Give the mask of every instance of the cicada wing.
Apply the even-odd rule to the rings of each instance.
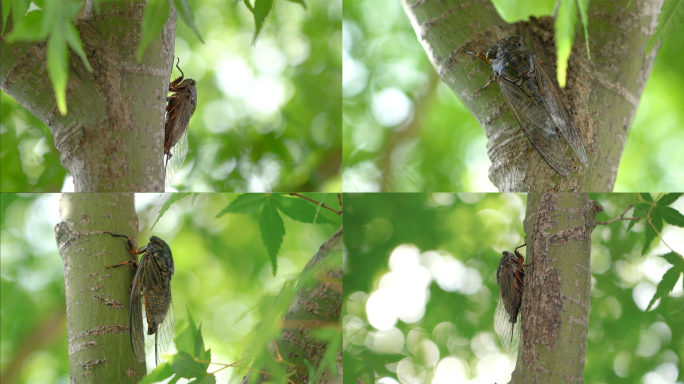
[[[165,177],[165,183],[167,188],[171,186],[172,181],[182,166],[188,151],[188,131],[186,128],[185,130],[176,144],[170,150],[170,154],[166,156]]]
[[[545,71],[539,65],[535,65],[535,75],[542,87],[544,97],[547,107],[550,112],[551,116],[582,163],[588,167],[588,161],[581,135],[570,115],[564,103]]]
[[[155,360],[158,366],[160,362],[161,354],[166,351],[173,336],[173,328],[175,320],[175,316],[172,305],[170,280],[172,279],[162,271],[154,257],[147,256],[143,269],[145,309],[147,325],[147,338],[146,343],[148,352],[155,351]]]
[[[544,107],[545,103],[538,91],[531,91],[525,92],[517,86],[504,78],[499,77],[497,81],[506,100],[517,121],[535,148],[551,167],[555,169],[560,175],[567,176],[570,172],[565,157],[560,144],[560,140],[553,119]],[[536,84],[528,84],[536,88]],[[531,78],[528,82],[534,81]]]
[[[136,272],[134,279],[130,297],[129,326],[129,331],[132,348],[137,359],[142,362],[145,361],[145,338],[143,330],[142,297],[143,290],[142,289],[143,281],[142,270],[140,267],[145,260],[145,255],[143,255],[139,266]]]
[[[159,324],[155,336],[155,357],[157,365],[161,363],[161,355],[167,352],[171,346],[174,335],[175,313],[173,304],[171,298],[170,291],[169,289],[168,302],[168,311],[163,322]]]
[[[505,299],[500,295],[496,310],[495,309],[494,324],[495,330],[499,337],[502,346],[505,351],[512,355],[516,355],[520,337],[520,322],[510,323],[510,317],[507,310],[506,311]]]

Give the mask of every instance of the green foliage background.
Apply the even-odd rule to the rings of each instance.
[[[475,119],[448,87],[440,81],[420,44],[400,2],[363,2],[347,1],[344,6],[343,39],[345,76],[343,82],[343,136],[344,192],[394,191],[401,192],[432,191],[497,191],[488,178],[489,161],[484,132]],[[613,192],[648,191],[679,191],[684,183],[684,153],[678,149],[684,147],[684,108],[684,74],[681,70],[681,53],[684,49],[684,27],[680,29],[662,43],[639,105],[622,157]],[[393,126],[383,126],[373,116],[373,100],[386,90],[397,90],[407,98],[410,110],[405,120]],[[544,8],[541,2],[519,2],[528,5],[522,12],[528,12],[530,7]],[[578,21],[575,44],[585,41]],[[496,86],[488,92],[500,92]],[[513,20],[521,16],[517,15],[509,15]]]
[[[408,358],[412,359],[414,376],[405,377],[401,382],[430,383],[435,373],[436,362],[430,359],[429,348],[420,348],[421,339],[438,348],[439,359],[450,357],[459,359],[473,382],[507,382],[515,364],[502,350],[493,327],[493,320],[499,291],[496,281],[496,271],[502,252],[523,244],[526,195],[498,194],[345,194],[345,244],[347,255],[345,266],[344,343],[345,383],[353,384],[358,377],[367,383],[374,382],[371,375],[374,370],[381,377],[397,378],[396,363]],[[671,265],[659,256],[670,251],[660,242],[654,242],[647,254],[643,257],[644,223],[640,222],[627,232],[628,221],[618,221],[605,226],[599,226],[593,231],[591,264],[592,280],[591,309],[584,381],[589,384],[610,383],[614,384],[648,382],[647,378],[673,383],[684,378],[681,362],[684,356],[684,301],[681,276],[673,292],[660,301],[659,306],[645,313],[635,304],[634,291],[647,287],[653,291]],[[381,353],[373,349],[375,339],[380,334],[368,321],[366,303],[371,293],[388,284],[398,277],[381,280],[390,271],[388,261],[393,249],[402,244],[414,245],[422,252],[435,251],[443,256],[449,255],[471,270],[465,283],[465,288],[481,287],[474,292],[447,292],[434,279],[429,283],[424,317],[414,323],[397,322],[393,340],[398,339],[399,350]],[[597,221],[607,221],[618,216],[638,198],[633,194],[589,194],[591,198],[603,206],[605,211],[598,214]],[[662,233],[667,243],[681,254],[684,247],[683,229],[666,224]],[[680,212],[684,211],[684,199],[680,198],[672,206]],[[421,277],[417,266],[406,272]],[[429,269],[427,256],[419,264]],[[496,379],[490,375],[493,371],[501,374]],[[621,367],[620,376],[616,373],[616,366]],[[400,298],[401,306],[408,305]],[[404,287],[409,281],[401,280]]]
[[[186,76],[197,81],[198,105],[189,127],[189,149],[185,162],[173,184],[176,189],[195,192],[234,191],[238,192],[291,191],[341,191],[341,31],[342,1],[307,2],[307,9],[293,2],[276,2],[253,47],[255,28],[254,17],[243,4],[220,0],[191,1],[195,20],[206,44],[202,44],[188,26],[178,18],[175,53]],[[50,131],[44,124],[3,92],[1,96],[0,128],[2,172],[0,179],[0,187],[3,192],[54,192],[74,189],[70,182],[64,183],[68,173],[61,165]],[[268,95],[282,92],[282,103],[273,110],[261,110],[255,106]],[[237,81],[252,77],[253,81],[244,89],[229,88]],[[181,74],[174,68],[170,81]],[[71,60],[81,60],[78,56],[71,54]]]
[[[296,278],[321,245],[339,228],[339,224],[304,224],[283,216],[285,235],[278,254],[278,273],[273,277],[271,263],[259,230],[260,212],[245,214],[228,213],[216,219],[217,214],[238,196],[233,194],[204,194],[194,197],[186,197],[172,205],[150,232],[152,226],[169,194],[136,194],[136,207],[141,227],[137,245],[143,246],[151,235],[159,236],[167,242],[173,251],[175,271],[172,281],[172,292],[176,318],[175,332],[179,332],[187,322],[187,305],[196,323],[201,323],[205,348],[211,348],[213,362],[232,363],[240,359],[254,337],[253,327],[261,318],[258,309],[267,294],[276,294],[287,279]],[[20,195],[3,193],[0,200],[2,269],[0,281],[1,301],[0,369],[3,375],[12,363],[20,369],[19,382],[68,383],[69,374],[63,265],[55,242],[54,227],[59,220],[59,194],[34,194]],[[227,382],[236,369],[226,369],[217,374],[218,382]],[[324,202],[332,207],[339,206],[335,194],[328,194]],[[321,214],[333,220],[342,220],[330,212]],[[306,194],[318,201],[324,194]],[[241,376],[228,382],[240,382]],[[26,352],[25,356],[18,357],[19,352]]]

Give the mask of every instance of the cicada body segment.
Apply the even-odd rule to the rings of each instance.
[[[564,177],[571,173],[567,160],[561,146],[560,135],[564,137],[582,163],[588,167],[588,161],[581,134],[554,86],[540,64],[534,53],[525,47],[520,36],[513,36],[501,40],[489,49],[486,55],[464,51],[479,57],[490,64],[494,71],[493,80],[498,83],[506,101],[521,128],[534,147],[551,167]]]
[[[196,81],[192,79],[187,79],[183,80],[185,74],[180,69],[177,62],[176,66],[182,75],[169,84],[169,92],[174,92],[167,99],[165,122],[165,137],[164,144],[165,166],[165,181],[167,188],[171,183],[173,178],[182,165],[188,150],[188,145],[187,140],[189,121],[195,111],[197,104],[197,96]]]
[[[173,334],[173,329],[175,318],[172,302],[170,282],[174,272],[174,265],[171,250],[167,243],[155,236],[150,237],[150,243],[136,250],[133,240],[128,236],[107,232],[116,237],[126,237],[128,250],[132,255],[143,254],[138,263],[133,262],[136,267],[136,272],[133,282],[130,297],[129,325],[131,345],[136,358],[140,361],[145,361],[146,355],[154,349],[156,365],[160,364],[160,356],[169,347]],[[107,268],[121,266],[132,262],[125,262]],[[141,318],[145,320],[143,325],[137,320]]]
[[[514,253],[504,251],[497,270],[497,280],[500,290],[499,299],[495,313],[494,323],[496,331],[500,338],[504,350],[513,355],[516,354],[520,336],[520,324],[517,320],[522,302],[522,296],[524,284],[524,257],[519,253],[518,249],[526,245],[515,248]]]

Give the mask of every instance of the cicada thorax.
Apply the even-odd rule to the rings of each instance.
[[[511,353],[516,352],[520,329],[518,322],[518,317],[522,303],[522,298],[525,279],[524,264],[524,258],[517,249],[526,245],[524,244],[516,248],[513,253],[504,250],[497,271],[497,282],[500,288],[499,301],[495,314],[495,328],[501,340],[504,349]]]
[[[197,104],[197,93],[195,80],[191,79],[184,79],[184,73],[180,69],[177,62],[176,66],[182,74],[169,84],[169,92],[173,92],[167,99],[165,126],[164,153],[166,159],[165,163],[166,183],[168,186],[182,164],[187,153],[187,136],[189,121],[195,111]],[[169,166],[171,158],[172,160],[171,166]]]

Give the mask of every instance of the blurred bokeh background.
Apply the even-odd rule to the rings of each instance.
[[[344,5],[343,38],[343,187],[345,192],[486,191],[498,191],[488,178],[488,169],[491,163],[487,155],[486,137],[480,125],[450,89],[439,79],[420,44],[399,1],[347,1]],[[684,182],[684,151],[678,150],[684,146],[684,73],[681,69],[681,54],[684,50],[684,27],[663,42],[643,94],[623,152],[614,191],[680,191]],[[499,1],[495,3],[538,8],[541,14],[553,10],[554,0],[529,2]],[[504,7],[499,12],[521,11]],[[551,7],[543,7],[541,3],[551,3]],[[490,92],[500,92],[496,85]],[[510,15],[511,21],[520,15]]]
[[[508,382],[515,365],[515,359],[503,351],[493,325],[499,290],[496,280],[496,270],[503,250],[511,251],[524,242],[523,222],[526,204],[526,195],[501,194],[345,194],[345,245],[346,249],[343,317],[344,337],[344,383],[355,384],[358,377],[366,383],[393,384],[439,384],[452,383],[487,384]],[[584,381],[588,384],[654,383],[667,384],[682,383],[684,379],[684,295],[681,276],[674,291],[648,312],[644,312],[665,272],[672,266],[659,256],[670,251],[660,242],[655,242],[647,255],[642,256],[644,223],[639,223],[628,233],[626,220],[598,227],[592,233],[591,269],[592,277],[591,309]],[[606,221],[620,215],[637,197],[633,194],[591,194],[606,210],[597,216],[598,221]],[[665,225],[662,238],[679,253],[684,248],[682,228]],[[671,206],[684,212],[684,197]]]
[[[191,1],[196,23],[206,44],[202,44],[188,27],[178,18],[175,53],[186,76],[197,81],[198,105],[189,127],[189,150],[184,164],[174,180],[173,186],[176,190],[197,192],[341,191],[341,84],[342,0],[306,2],[307,9],[293,2],[276,2],[256,42],[252,46],[255,29],[254,18],[242,2],[218,0]],[[50,131],[43,123],[3,92],[1,96],[0,157],[2,164],[0,187],[3,192],[48,192],[73,191],[73,181],[61,164]],[[181,74],[174,68],[170,81]],[[75,54],[71,60],[80,60]]]
[[[275,294],[287,279],[295,278],[318,249],[338,228],[327,224],[305,224],[283,217],[286,233],[279,253],[277,276],[273,276],[270,262],[259,231],[258,215],[226,214],[219,218],[214,217],[237,196],[232,194],[201,194],[194,199],[190,196],[173,204],[150,232],[151,227],[170,194],[135,194],[136,210],[139,218],[140,232],[138,243],[141,247],[152,234],[164,239],[173,251],[175,270],[172,282],[172,293],[176,319],[175,331],[179,331],[187,321],[187,307],[196,323],[201,323],[205,348],[211,348],[213,362],[230,363],[240,360],[253,335],[253,327],[260,318],[257,309],[265,294]],[[0,203],[1,222],[0,333],[0,375],[3,383],[69,383],[69,373],[63,264],[55,240],[54,227],[59,221],[59,194],[25,194],[21,195],[2,193]],[[234,369],[225,369],[216,375],[219,383],[238,383],[242,378],[230,380]],[[328,193],[324,201],[332,207],[337,207],[337,196]],[[16,381],[6,381],[10,374],[16,375]],[[323,194],[306,194],[319,200]],[[155,368],[148,358],[148,370]]]

